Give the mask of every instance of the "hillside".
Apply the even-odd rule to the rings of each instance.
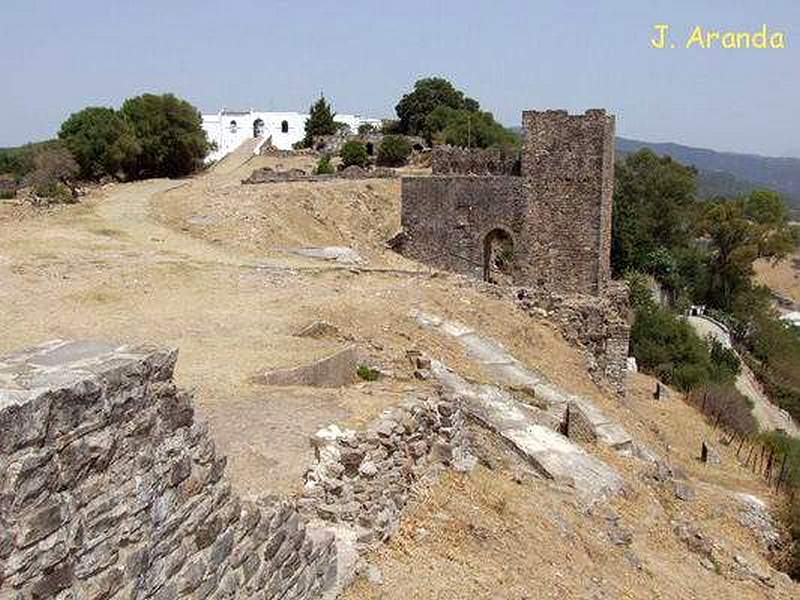
[[[635,152],[646,147],[659,154],[668,155],[679,162],[696,167],[699,171],[699,185],[701,195],[708,197],[716,195],[736,195],[758,187],[766,187],[783,193],[794,210],[800,210],[800,159],[787,157],[772,157],[750,154],[723,152],[671,143],[656,143],[617,137],[616,149],[619,155]]]
[[[628,396],[622,400],[594,384],[580,352],[568,344],[548,321],[523,314],[516,305],[457,275],[432,271],[387,250],[382,242],[399,227],[400,183],[395,179],[240,185],[241,178],[257,167],[310,169],[314,157],[239,157],[191,179],[113,184],[90,194],[79,204],[38,210],[14,201],[0,205],[0,303],[9,309],[0,314],[0,354],[51,338],[114,339],[122,342],[153,341],[180,348],[176,384],[195,389],[196,417],[207,422],[220,454],[227,455],[227,474],[235,494],[255,500],[267,491],[297,495],[314,454],[308,436],[331,423],[360,428],[401,403],[436,393],[435,383],[415,374],[407,355],[415,349],[447,364],[473,383],[493,384],[493,374],[452,334],[423,328],[410,314],[418,309],[467,326],[488,340],[495,340],[525,368],[541,372],[556,386],[584,397],[671,465],[662,467],[593,442],[582,442],[582,451],[614,469],[625,482],[625,492],[587,512],[567,484],[544,477],[488,431],[473,424],[466,433],[480,463],[468,474],[449,470],[416,487],[395,536],[366,555],[373,577],[360,577],[343,597],[353,600],[372,598],[733,598],[797,598],[797,586],[769,566],[771,519],[744,502],[756,496],[772,507],[780,498],[736,458],[737,449],[674,392],[668,401],[653,402],[654,379],[632,374]],[[355,345],[382,374],[378,381],[361,381],[340,388],[264,385],[257,376],[269,370],[306,364],[345,346]],[[365,259],[357,266],[304,257],[294,251],[312,245],[349,246]],[[722,464],[710,465],[697,459],[703,440],[717,447]],[[330,323],[333,332],[319,338],[299,335],[315,319]]]

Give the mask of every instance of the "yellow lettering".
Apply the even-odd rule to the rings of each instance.
[[[720,38],[720,33],[717,31],[712,31],[707,34],[707,48],[711,48],[713,44],[713,42],[719,40]]]
[[[736,48],[749,48],[751,39],[749,33],[745,32],[740,32],[736,34]]]
[[[722,47],[726,49],[737,48],[738,35],[731,32],[725,32],[722,36]]]
[[[666,46],[666,42],[667,32],[669,26],[665,24],[657,24],[653,27],[658,31],[658,37],[651,39],[650,43],[653,48],[662,49]]]
[[[770,37],[770,46],[775,49],[781,48],[785,48],[785,37],[784,33],[780,32],[775,32]]]
[[[764,24],[761,29],[753,34],[752,38],[753,48],[765,49],[767,46],[767,28]]]
[[[701,48],[706,48],[704,41],[703,34],[701,26],[697,25],[693,30],[689,38],[686,43],[686,48],[691,48],[694,44],[699,44]]]

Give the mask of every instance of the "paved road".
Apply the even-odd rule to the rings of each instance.
[[[800,429],[787,413],[772,403],[762,389],[755,376],[746,364],[742,361],[741,371],[735,382],[735,387],[744,395],[754,403],[753,412],[762,430],[768,431],[778,429],[782,429],[792,436],[800,437]],[[690,316],[686,319],[703,339],[711,335],[727,348],[732,348],[732,343],[730,335],[725,329],[715,322],[704,317]]]

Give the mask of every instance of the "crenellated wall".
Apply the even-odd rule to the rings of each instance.
[[[496,175],[520,175],[520,163],[518,155],[512,152],[506,152],[499,148],[465,148],[446,145],[433,147],[431,165],[433,175],[479,175],[483,176]]]
[[[289,500],[273,495],[251,502],[237,498],[225,477],[225,458],[218,455],[205,425],[195,420],[190,395],[176,388],[172,378],[177,352],[149,347],[129,347],[103,343],[57,341],[0,360],[0,598],[114,599],[223,598],[317,598],[335,579],[336,551],[331,533],[310,529]]]

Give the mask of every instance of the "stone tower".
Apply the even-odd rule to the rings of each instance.
[[[602,294],[609,282],[614,150],[614,118],[601,110],[588,110],[584,115],[570,115],[565,111],[524,111],[523,116],[523,143],[519,163],[497,150],[469,150],[438,146],[434,151],[432,177],[404,178],[402,182],[402,224],[405,238],[400,249],[406,255],[441,268],[474,275],[488,280],[561,293]]]

